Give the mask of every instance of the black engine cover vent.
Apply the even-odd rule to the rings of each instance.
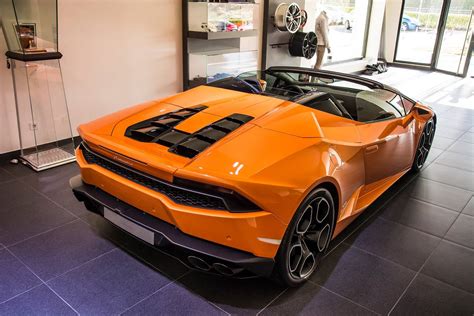
[[[185,138],[180,142],[170,147],[169,151],[185,157],[192,158],[206,149],[214,143],[239,127],[253,119],[251,116],[240,114],[233,114],[218,121],[192,134]]]
[[[135,124],[127,128],[125,135],[126,136],[141,142],[157,142],[166,146],[172,146],[183,139],[178,138],[184,134],[184,137],[189,136],[189,134],[173,130],[173,127],[195,114],[207,108],[206,106],[194,106],[196,107],[186,108],[155,117],[146,120]],[[177,132],[170,135],[168,132],[173,131]],[[166,136],[166,138],[161,138],[161,136]]]

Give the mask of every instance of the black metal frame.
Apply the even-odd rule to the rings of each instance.
[[[470,63],[470,58],[466,60],[463,73],[453,72],[444,70],[437,68],[438,61],[445,29],[446,27],[451,0],[443,0],[443,4],[441,10],[437,30],[436,39],[433,48],[433,52],[431,60],[429,63],[406,61],[397,59],[398,48],[399,44],[401,28],[405,6],[405,0],[402,0],[399,17],[395,49],[394,60],[393,64],[398,66],[398,65],[409,68],[416,69],[428,69],[442,73],[466,78]],[[473,49],[472,38],[471,43],[467,54],[468,56],[472,55]]]
[[[188,17],[188,0],[182,0],[182,48],[183,76],[182,81],[183,79],[183,92],[189,89],[189,65],[188,42],[188,30],[189,26]]]

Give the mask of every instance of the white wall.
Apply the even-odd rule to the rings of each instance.
[[[181,91],[182,79],[181,13],[181,0],[59,0],[59,46],[63,56],[62,63],[65,87],[74,131],[77,125],[118,109],[138,103],[163,97]],[[4,67],[6,62],[3,53],[7,50],[5,41],[0,34],[0,102],[0,153],[12,151],[19,148],[14,102],[10,71]]]
[[[402,0],[387,0],[386,6],[384,26],[385,30],[384,32],[383,45],[382,49],[384,58],[389,62],[393,62],[395,56],[395,50],[397,37],[397,33],[399,25],[401,8],[402,4]]]

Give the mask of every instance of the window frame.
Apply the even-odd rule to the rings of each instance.
[[[352,57],[344,59],[331,61],[327,60],[326,60],[325,64],[326,66],[339,64],[353,61],[362,60],[366,58],[367,52],[367,44],[369,33],[370,25],[370,21],[372,14],[373,0],[368,0],[367,11],[366,22],[364,32],[363,42],[361,54],[363,56],[359,57]]]

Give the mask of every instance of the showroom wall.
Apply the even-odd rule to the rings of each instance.
[[[400,19],[400,15],[402,4],[402,0],[387,0],[385,12],[384,27],[384,33],[383,44],[381,48],[382,56],[389,62],[393,62],[395,56],[395,50],[397,38],[397,33],[399,25]]]
[[[59,0],[59,47],[64,56],[62,62],[65,85],[73,127],[102,115],[140,102],[163,97],[181,90],[182,81],[181,28],[181,0]],[[13,91],[10,71],[6,67],[5,57],[1,53],[0,60],[0,123],[0,153],[12,151],[19,148]],[[0,32],[0,52],[6,51],[6,44]]]

